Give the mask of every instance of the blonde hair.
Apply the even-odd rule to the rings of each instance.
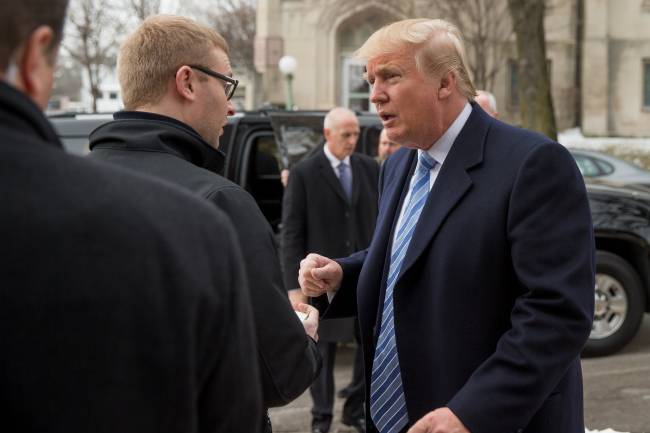
[[[228,54],[228,44],[218,32],[195,21],[184,17],[167,15],[157,15],[146,19],[124,42],[121,47],[118,62],[118,77],[122,91],[124,105],[127,110],[136,108],[143,105],[157,103],[165,93],[168,84],[180,66],[190,64],[206,65],[209,55],[212,48],[219,48]]]
[[[459,92],[469,100],[477,94],[470,76],[463,39],[459,29],[454,25],[442,19],[408,19],[393,23],[383,27],[375,32],[370,37],[354,55],[358,58],[367,61],[377,56],[395,54],[403,52],[405,48],[411,48],[414,53],[416,66],[420,72],[436,76],[441,76],[449,72],[454,73],[457,78]]]

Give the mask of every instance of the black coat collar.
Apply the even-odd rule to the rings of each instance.
[[[0,80],[0,125],[39,137],[39,141],[55,147],[62,148],[63,147],[55,131],[43,113],[30,98],[4,81]]]
[[[212,147],[190,126],[173,118],[152,113],[140,112],[119,112],[114,115],[115,120],[102,125],[93,131],[90,136],[90,150],[104,148],[169,153],[185,160],[195,165],[218,173],[222,170],[225,160],[224,153]]]

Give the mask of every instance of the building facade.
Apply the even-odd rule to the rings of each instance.
[[[545,22],[548,61],[557,125],[560,130],[581,124],[584,135],[650,136],[650,0],[549,0]],[[290,55],[296,58],[298,65],[292,81],[293,99],[296,107],[303,109],[329,109],[337,104],[359,110],[374,110],[368,99],[369,87],[362,78],[363,64],[352,56],[354,52],[375,30],[390,22],[411,17],[444,17],[442,4],[454,0],[401,0],[391,3],[374,0],[258,0],[257,33],[255,44],[255,66],[262,75],[260,100],[284,106],[286,82],[277,65],[282,55]],[[500,45],[499,55],[493,59],[494,76],[488,89],[496,95],[502,120],[516,124],[519,120],[518,109],[516,50],[514,36],[507,32],[493,43]],[[507,0],[484,1],[495,7],[505,8]],[[510,29],[509,16],[505,13],[500,22]]]

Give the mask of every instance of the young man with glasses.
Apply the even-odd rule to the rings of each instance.
[[[301,322],[293,310],[285,292],[272,230],[252,197],[240,187],[214,172],[223,162],[223,155],[218,149],[220,136],[229,116],[236,112],[230,101],[238,82],[233,79],[226,42],[217,32],[190,19],[172,16],[156,16],[145,20],[135,32],[126,39],[120,51],[118,69],[125,110],[114,115],[114,120],[95,130],[90,137],[91,158],[105,161],[177,184],[205,198],[229,215],[235,226],[242,248],[250,288],[255,326],[258,341],[257,354],[262,380],[264,405],[268,407],[284,405],[300,395],[316,377],[320,369],[321,359],[314,340],[317,336],[318,311],[305,303],[297,307],[309,315]],[[264,425],[269,432],[270,426],[267,419]]]

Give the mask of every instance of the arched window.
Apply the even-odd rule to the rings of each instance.
[[[349,18],[340,25],[337,35],[337,43],[339,56],[340,74],[340,104],[353,110],[366,111],[375,111],[374,105],[369,102],[370,88],[367,82],[363,79],[364,65],[360,60],[354,58],[353,54],[376,30],[396,19],[385,12],[375,8],[367,8]]]

